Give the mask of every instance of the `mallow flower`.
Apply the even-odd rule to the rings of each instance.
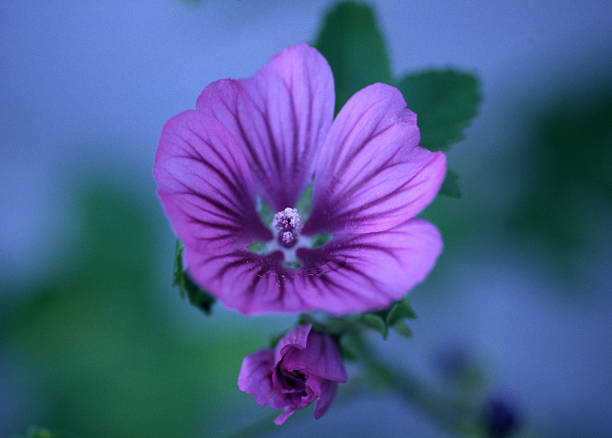
[[[446,174],[445,155],[419,147],[420,136],[415,113],[409,110],[399,90],[378,82],[355,93],[334,119],[334,87],[331,69],[321,53],[305,44],[286,48],[249,79],[224,79],[209,84],[198,97],[195,110],[184,111],[165,123],[155,158],[154,171],[160,199],[174,230],[185,246],[184,257],[192,279],[228,306],[245,314],[320,310],[339,315],[382,308],[399,299],[430,272],[442,247],[439,231],[430,223],[414,218],[436,195]],[[308,216],[296,208],[302,193],[312,188],[312,206]],[[270,224],[262,222],[260,211],[268,205],[274,216]]]
[[[315,399],[314,418],[318,419],[323,415],[332,403],[339,382],[346,382],[347,376],[337,344],[330,336],[314,331],[311,324],[297,326],[288,331],[278,342],[275,349],[263,349],[244,357],[238,380],[238,386],[240,390],[253,395],[257,403],[263,406],[267,405],[284,411],[274,422],[279,425],[297,410],[306,407]]]

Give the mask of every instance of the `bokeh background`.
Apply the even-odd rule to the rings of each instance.
[[[269,414],[235,386],[242,356],[268,343],[268,337],[294,320],[290,317],[244,318],[217,305],[212,318],[203,317],[170,287],[174,239],[157,200],[151,170],[161,126],[170,116],[193,106],[202,87],[219,78],[249,76],[285,46],[314,40],[330,1],[227,1],[189,2],[178,0],[81,1],[77,2],[4,0],[0,5],[0,187],[0,436],[13,436],[34,423],[81,437],[171,437],[222,436]],[[612,10],[610,1],[372,1],[391,56],[393,73],[454,66],[479,75],[484,101],[464,140],[449,152],[449,164],[460,176],[463,199],[439,197],[424,214],[442,230],[446,249],[432,275],[412,292],[411,301],[418,314],[412,341],[391,335],[380,353],[444,388],[441,364],[458,351],[485,370],[488,392],[511,402],[530,434],[554,437],[612,437],[612,209]],[[448,435],[418,411],[383,390],[341,397],[324,418],[316,422],[303,415],[274,432],[274,436],[390,436],[441,437]]]

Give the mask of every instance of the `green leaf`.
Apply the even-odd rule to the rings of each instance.
[[[411,328],[407,325],[405,321],[397,321],[392,327],[397,333],[407,338],[412,338],[413,334]]]
[[[447,150],[451,144],[463,139],[465,128],[469,125],[472,118],[476,116],[481,98],[479,82],[476,76],[470,73],[448,69],[446,70],[432,70],[408,75],[401,79],[398,86],[402,92],[409,108],[417,114],[419,127],[421,132],[421,144],[431,150]]]
[[[202,311],[207,315],[210,315],[212,312],[212,307],[215,303],[216,299],[197,285],[185,271],[183,275],[184,279],[184,288],[186,292],[189,299],[190,304],[196,307]]]
[[[386,339],[388,334],[388,326],[386,322],[380,315],[373,313],[367,313],[362,315],[361,314],[360,322],[366,326],[375,330],[381,333],[383,339]]]
[[[182,254],[184,247],[183,243],[177,239],[175,249],[175,255],[173,273],[173,277],[172,286],[179,286],[179,290],[181,295],[181,299],[185,297],[185,293],[183,284],[183,277]]]
[[[339,342],[340,350],[343,360],[353,362],[357,361],[359,357],[354,347],[348,344],[346,336],[341,337]]]
[[[443,194],[455,198],[461,198],[461,194],[458,179],[459,178],[458,174],[450,170],[447,170],[446,176],[440,190],[440,194]]]
[[[183,270],[182,257],[184,246],[181,242],[177,240],[176,246],[173,275],[173,286],[178,286],[182,298],[188,297],[190,303],[202,311],[207,315],[210,315],[212,311],[212,307],[216,300],[216,299],[204,290],[199,287],[191,278],[187,272]]]
[[[393,326],[399,321],[407,318],[410,319],[416,319],[416,314],[412,308],[409,302],[407,296],[403,299],[393,304],[390,308],[386,316],[386,322],[389,326]]]
[[[331,9],[327,14],[316,40],[315,46],[329,62],[334,75],[336,98],[336,113],[351,95],[362,88],[375,82],[392,83],[392,77],[389,58],[383,36],[379,28],[373,10],[369,6],[350,2],[342,2]]]

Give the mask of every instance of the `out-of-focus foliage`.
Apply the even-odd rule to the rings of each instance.
[[[517,145],[516,150],[527,161],[520,176],[527,184],[511,214],[509,234],[522,237],[527,245],[545,249],[552,261],[561,265],[564,272],[573,272],[580,260],[579,256],[593,249],[593,243],[610,237],[610,222],[612,218],[612,88],[594,89],[586,83],[548,105],[533,110],[531,118],[532,128],[523,145]]]
[[[416,112],[418,116],[418,122],[421,132],[421,145],[431,150],[448,150],[450,145],[463,139],[465,129],[477,114],[481,98],[478,80],[473,74],[448,69],[446,70],[433,70],[420,73],[406,75],[399,81],[398,86],[405,98],[409,108]]]
[[[253,335],[217,330],[208,319],[202,319],[202,334],[189,333],[176,327],[155,292],[162,288],[171,294],[171,285],[157,284],[154,255],[158,252],[158,233],[153,230],[152,214],[141,206],[138,197],[127,195],[125,185],[121,188],[93,187],[83,193],[77,205],[81,208],[81,230],[76,230],[78,243],[70,252],[70,258],[56,260],[56,277],[44,280],[31,290],[17,292],[15,302],[8,303],[1,316],[3,335],[11,343],[4,346],[19,363],[32,391],[31,399],[39,402],[39,410],[25,420],[86,438],[152,436],[192,437],[208,431],[217,405],[221,409],[224,400],[236,395],[235,380],[244,353],[252,350],[259,344]]]
[[[440,189],[440,193],[442,193],[448,196],[455,198],[460,198],[461,196],[460,188],[459,183],[459,176],[455,172],[451,170],[447,170],[446,176],[442,186]]]
[[[316,41],[315,46],[329,62],[334,75],[336,98],[336,113],[357,90],[376,82],[393,83],[389,59],[384,38],[377,25],[373,10],[369,6],[350,2],[342,2],[335,6],[327,13]]]
[[[184,247],[183,243],[177,240],[176,244],[174,268],[172,285],[178,287],[182,298],[187,297],[190,303],[207,315],[212,314],[212,307],[216,301],[216,299],[197,285],[191,278],[188,273],[184,270],[183,265],[182,255]]]
[[[409,327],[406,323],[405,319],[415,319],[416,315],[409,302],[407,296],[403,299],[394,303],[387,308],[373,313],[367,313],[361,316],[361,320],[365,325],[378,331],[386,340],[390,328],[394,329],[400,334],[406,337],[411,337],[412,333]]]
[[[377,311],[360,314],[352,314],[339,317],[337,316],[322,316],[319,318],[307,313],[301,314],[298,320],[298,324],[312,324],[315,330],[325,333],[335,337],[340,340],[348,334],[361,332],[363,328],[367,328],[372,329],[380,333],[385,340],[391,328],[395,329],[398,333],[406,337],[411,337],[412,333],[406,322],[407,319],[416,319],[416,314],[412,308],[406,295],[403,299],[393,303],[386,308]],[[275,342],[281,337],[277,336],[272,338]],[[271,345],[275,345],[274,341]]]
[[[49,430],[42,428],[31,426],[26,432],[26,434],[15,438],[74,438],[74,437],[49,431]]]

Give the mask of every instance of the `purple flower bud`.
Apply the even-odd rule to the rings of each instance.
[[[281,338],[274,349],[263,349],[244,357],[238,380],[238,386],[241,391],[251,394],[261,406],[267,405],[285,411],[274,421],[278,425],[283,424],[285,420],[297,410],[307,406],[316,399],[314,418],[318,419],[326,412],[334,398],[338,382],[346,382],[347,376],[337,344],[330,336],[313,331],[309,324],[294,327]]]

